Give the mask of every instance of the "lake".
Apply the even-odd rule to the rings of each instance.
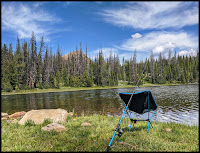
[[[163,122],[175,122],[185,124],[187,124],[191,126],[195,125],[199,125],[199,85],[176,85],[172,86],[158,86],[134,88],[125,88],[107,89],[76,91],[57,92],[47,93],[20,94],[18,95],[1,95],[1,104],[2,106],[1,111],[10,114],[19,111],[28,111],[34,109],[48,109],[63,108],[69,112],[73,111],[79,115],[101,114],[111,116],[121,116],[124,110],[124,106],[122,101],[119,96],[120,92],[130,93],[145,90],[151,90],[154,98],[158,106],[157,110],[152,120]],[[147,117],[147,113],[140,115],[136,113],[132,112],[132,118],[140,118],[142,119]]]

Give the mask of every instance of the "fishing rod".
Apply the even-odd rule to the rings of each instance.
[[[131,115],[131,111],[130,113],[128,109],[127,112],[127,113],[130,119],[131,119],[131,123],[129,128],[129,132],[130,131],[133,120],[135,124],[136,122],[136,121],[132,119]],[[143,74],[145,69],[148,62],[146,62],[146,63],[143,70],[137,83],[135,88],[137,88],[138,85],[142,75]],[[133,98],[131,97],[130,97],[129,101]],[[121,131],[123,134],[122,128]],[[132,95],[135,93],[134,91]]]
[[[106,152],[109,152],[110,147],[115,136],[118,131],[119,133],[118,134],[119,138],[122,134],[123,133],[122,128],[119,130],[119,127],[124,116],[130,103],[133,96],[135,92],[132,93],[127,105],[126,106],[121,118],[117,126],[117,128],[116,128],[114,133],[108,146]],[[135,89],[137,87],[143,73],[146,67],[147,63],[146,61],[146,64],[142,72],[142,74],[141,74],[139,79],[137,83]],[[132,124],[132,121],[131,122]]]

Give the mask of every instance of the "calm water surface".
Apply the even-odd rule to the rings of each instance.
[[[79,115],[83,114],[88,115],[96,113],[96,114],[100,114],[116,116],[121,116],[124,109],[124,105],[122,101],[119,96],[119,93],[122,92],[131,93],[135,91],[150,90],[151,91],[158,106],[157,110],[152,120],[155,120],[163,122],[176,122],[191,125],[199,125],[199,85],[181,85],[177,86],[166,86],[144,87],[138,88],[134,90],[131,88],[123,88],[111,89],[99,90],[77,91],[60,92],[48,93],[24,94],[18,95],[5,95],[1,96],[2,112],[6,112],[9,114],[19,111],[28,111],[34,109],[39,109],[62,108],[68,111],[68,112],[74,110]],[[136,113],[132,112],[132,117],[136,118],[147,119],[147,113],[140,115]]]

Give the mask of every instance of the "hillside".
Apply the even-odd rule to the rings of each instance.
[[[86,59],[86,55],[84,54],[83,53],[81,50],[76,50],[78,51],[74,51],[62,56],[65,60],[71,59],[72,57],[73,56],[76,60],[78,57],[81,58]],[[90,60],[89,57],[88,59],[87,57],[89,63]]]
[[[74,51],[67,54],[61,57],[63,57],[63,58],[66,62],[69,67],[71,64],[71,68],[69,68],[69,72],[75,76],[79,76],[82,75],[85,69],[86,65],[89,66],[89,64],[91,60],[90,58],[86,57],[85,53],[84,55],[83,52],[80,50],[76,50],[78,51]]]

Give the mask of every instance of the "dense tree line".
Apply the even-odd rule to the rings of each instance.
[[[52,47],[45,45],[44,36],[41,37],[40,46],[38,50],[37,45],[36,38],[33,32],[29,43],[25,41],[20,44],[19,38],[17,36],[16,51],[14,52],[11,42],[9,46],[1,44],[1,90],[8,91],[23,89],[42,88],[60,88],[61,86],[82,87],[90,87],[95,85],[100,86],[117,86],[119,82],[126,82],[129,84],[136,84],[146,64],[145,72],[142,75],[140,83],[177,83],[175,82],[184,83],[190,83],[199,82],[199,51],[197,50],[197,56],[180,56],[176,54],[176,50],[173,56],[171,54],[172,50],[169,50],[168,58],[163,57],[160,52],[158,59],[155,59],[152,52],[149,58],[144,61],[137,62],[137,53],[135,49],[133,56],[128,60],[123,59],[120,65],[119,57],[111,52],[109,58],[105,58],[101,49],[94,59],[94,61],[87,56],[87,45],[84,54],[80,42],[80,50],[76,46],[76,50],[71,53],[65,58],[61,55],[61,51],[59,45],[56,53],[52,55]]]

